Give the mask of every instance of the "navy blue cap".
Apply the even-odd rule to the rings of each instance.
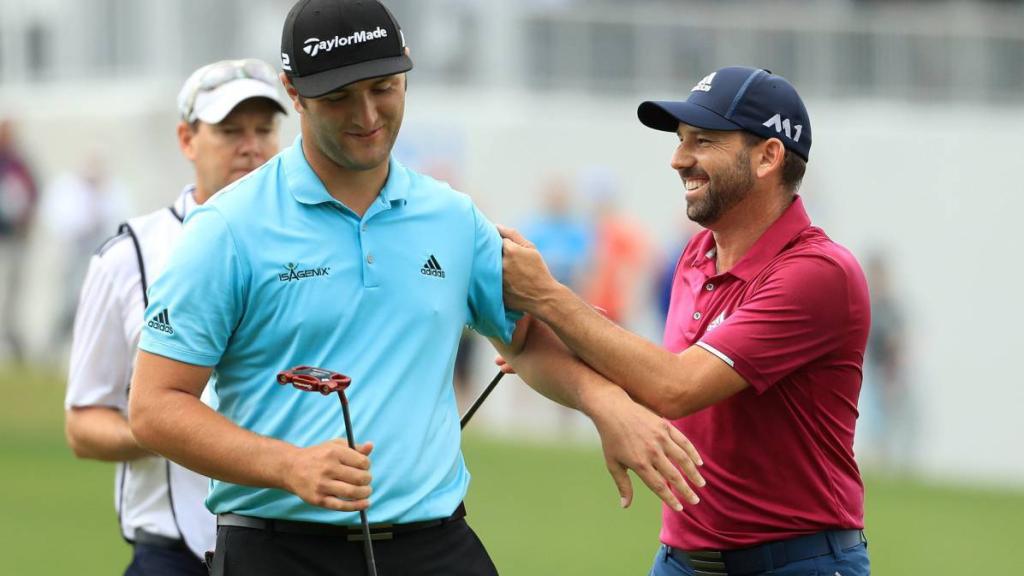
[[[807,111],[795,88],[786,79],[767,70],[745,67],[726,67],[709,74],[693,87],[686,101],[645,101],[637,110],[639,120],[646,126],[659,130],[676,132],[680,122],[696,127],[711,130],[744,130],[764,138],[779,138],[787,148],[808,161],[811,144],[811,130]]]

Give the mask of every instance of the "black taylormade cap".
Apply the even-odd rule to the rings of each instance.
[[[285,21],[282,37],[282,67],[301,96],[313,98],[319,97],[357,81],[406,72],[413,67],[412,61],[405,53],[405,40],[398,23],[387,8],[377,0],[299,0],[292,8]]]
[[[680,122],[696,127],[711,130],[744,130],[765,138],[778,138],[789,149],[807,161],[811,144],[811,130],[807,111],[795,88],[786,79],[767,70],[744,67],[725,67],[707,76],[692,88],[686,101],[649,101],[641,103],[637,113],[641,122],[650,128],[676,133]]]

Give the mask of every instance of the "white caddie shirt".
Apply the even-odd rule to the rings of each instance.
[[[167,260],[181,233],[183,220],[196,206],[193,194],[194,186],[188,186],[172,206],[128,221],[129,228],[110,240],[92,257],[82,289],[75,322],[65,407],[106,406],[127,413],[128,393],[146,307],[145,290],[163,270]],[[137,530],[185,541],[189,549],[200,558],[215,546],[216,520],[203,504],[209,489],[209,480],[158,455],[118,464],[115,479],[115,505],[124,538],[133,542]]]

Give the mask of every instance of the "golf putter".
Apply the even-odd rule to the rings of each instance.
[[[337,392],[341,403],[348,444],[354,450],[355,444],[347,398],[344,390],[351,384],[351,380],[348,376],[321,368],[302,365],[291,369],[279,372],[277,376],[277,383],[284,385],[290,384],[297,389],[308,392],[319,392],[325,396]],[[377,576],[376,566],[366,510],[359,511],[364,541],[364,553],[367,565],[368,575]]]

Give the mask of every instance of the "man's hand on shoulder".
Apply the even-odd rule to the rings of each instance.
[[[533,244],[520,234],[517,230],[499,225],[498,230],[503,240],[503,279],[504,299],[506,307],[528,313],[535,313],[538,306],[542,301],[558,291],[561,286],[551,274],[539,252]]]

